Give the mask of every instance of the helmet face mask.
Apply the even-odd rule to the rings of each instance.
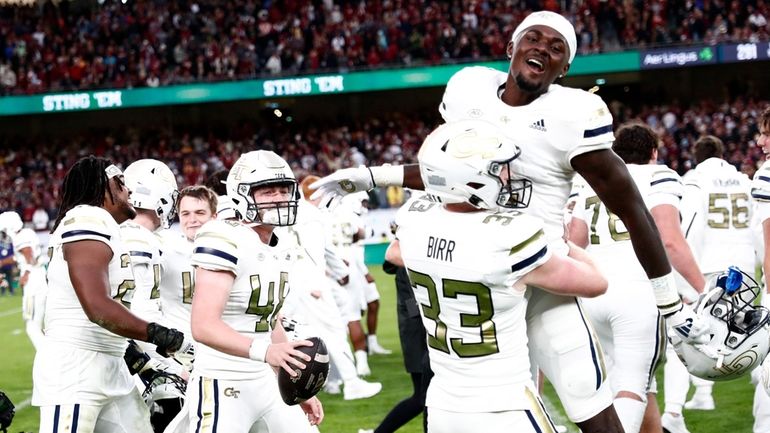
[[[418,155],[421,173],[426,192],[437,200],[444,203],[468,203],[480,209],[496,209],[500,208],[513,209],[527,207],[531,196],[532,184],[529,179],[517,178],[512,175],[512,161],[519,157],[521,150],[498,128],[489,122],[478,120],[466,120],[442,124],[426,138]]]
[[[719,381],[735,379],[749,372],[764,360],[770,349],[770,311],[763,307],[753,305],[760,292],[758,284],[749,275],[736,268],[732,267],[713,282],[714,287],[700,298],[696,307],[696,313],[710,325],[711,340],[705,344],[691,344],[675,340],[674,349],[691,374],[705,379]]]
[[[270,151],[259,150],[246,153],[242,155],[229,172],[226,183],[228,197],[232,202],[237,218],[246,223],[266,224],[276,226],[284,226],[293,225],[296,221],[299,196],[298,184],[289,166],[280,156]],[[286,200],[279,200],[255,201],[255,193],[261,188],[271,188],[287,188]]]
[[[247,222],[259,223],[277,226],[286,226],[295,224],[298,206],[298,202],[296,198],[298,186],[296,181],[287,179],[280,181],[276,181],[258,182],[254,184],[242,183],[238,185],[238,192],[247,204],[246,209],[246,214],[242,219]],[[254,198],[255,191],[260,188],[270,187],[272,186],[288,188],[288,197],[294,199],[279,201],[263,201],[257,202]]]
[[[159,218],[162,228],[169,228],[176,215],[177,198],[179,194],[175,177],[172,171],[163,162],[151,159],[143,159],[134,162],[127,167],[124,173],[126,185],[131,192],[129,201],[135,208],[155,211],[155,215]]]

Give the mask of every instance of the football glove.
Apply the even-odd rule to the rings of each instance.
[[[372,172],[368,167],[362,166],[355,168],[349,168],[338,170],[332,174],[324,177],[311,184],[309,187],[316,190],[310,197],[311,200],[321,199],[320,206],[332,209],[338,205],[341,200],[345,195],[361,191],[368,191],[374,188],[375,184]]]
[[[686,343],[695,345],[708,343],[709,339],[708,331],[710,330],[707,322],[693,311],[689,305],[682,304],[681,309],[675,313],[664,316],[668,330],[669,338],[673,342],[678,339]]]
[[[184,334],[176,329],[168,328],[153,322],[148,324],[147,329],[148,338],[147,342],[155,345],[157,353],[164,357],[168,357],[181,349],[184,342]]]
[[[124,359],[128,367],[130,374],[134,375],[143,371],[150,358],[133,340],[129,340],[129,343],[124,354]]]
[[[6,432],[6,430],[11,424],[15,414],[15,407],[11,401],[6,394],[0,391],[0,429],[2,432]]]

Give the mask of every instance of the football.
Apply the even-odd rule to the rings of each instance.
[[[306,340],[313,342],[313,346],[300,346],[296,349],[310,356],[311,361],[305,362],[306,368],[302,370],[298,368],[293,369],[297,372],[297,377],[292,377],[283,368],[279,369],[278,378],[278,385],[283,401],[288,405],[295,405],[303,402],[313,397],[320,391],[324,384],[328,375],[329,369],[329,356],[328,351],[323,341],[317,337],[311,337]]]

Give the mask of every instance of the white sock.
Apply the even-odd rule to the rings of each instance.
[[[673,414],[681,414],[683,405],[686,400],[687,394],[689,387],[689,373],[669,344],[667,351],[664,373],[665,412],[669,412]]]
[[[691,376],[691,380],[693,384],[696,388],[695,392],[695,396],[699,397],[703,397],[707,398],[712,396],[713,381],[702,379],[695,376]]]
[[[371,335],[367,335],[367,343],[370,347],[375,346],[379,346],[379,345],[376,334],[369,334]]]
[[[616,398],[613,404],[624,429],[625,433],[639,433],[640,428],[642,423],[646,407],[646,403],[630,398]]]
[[[357,365],[363,363],[368,365],[368,356],[366,351],[364,350],[356,350],[354,354],[356,362]]]

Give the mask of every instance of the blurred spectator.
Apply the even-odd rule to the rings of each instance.
[[[41,207],[37,207],[32,216],[32,223],[34,231],[48,231],[49,227],[50,218],[46,210]]]

